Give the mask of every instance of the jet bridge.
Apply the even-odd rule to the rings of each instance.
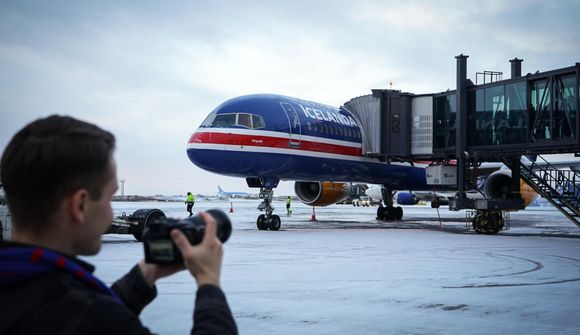
[[[569,176],[553,166],[545,167],[550,163],[530,165],[524,156],[533,157],[542,154],[573,153],[580,155],[580,120],[579,116],[580,63],[564,68],[521,76],[521,59],[511,59],[511,78],[504,80],[501,73],[493,71],[483,71],[483,83],[478,85],[466,78],[467,56],[460,54],[457,58],[457,89],[439,93],[417,95],[412,93],[381,89],[372,90],[372,94],[352,99],[343,105],[357,118],[362,129],[364,154],[385,161],[404,161],[429,160],[433,162],[435,172],[456,173],[452,181],[446,183],[456,185],[458,193],[450,203],[451,210],[474,209],[478,212],[474,220],[474,227],[478,232],[495,233],[503,226],[501,211],[523,209],[524,205],[520,195],[520,178],[551,202],[580,227],[580,176],[576,171]],[[466,196],[466,190],[477,188],[478,168],[482,162],[502,162],[511,169],[511,181],[507,188],[508,192],[498,199],[469,200]],[[441,186],[444,178],[431,177]],[[451,161],[457,162],[452,165],[447,164]]]
[[[362,142],[364,156],[378,157],[384,160],[411,160],[432,157],[432,130],[433,94],[419,95],[392,90],[373,89],[370,95],[354,98],[344,104],[343,108],[347,108],[358,120],[363,133]]]

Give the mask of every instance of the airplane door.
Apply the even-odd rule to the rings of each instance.
[[[289,123],[289,147],[297,148],[300,147],[301,133],[301,125],[299,117],[293,106],[290,103],[282,102],[280,104],[286,115]]]

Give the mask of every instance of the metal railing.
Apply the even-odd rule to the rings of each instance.
[[[562,170],[551,164],[539,155],[536,160],[530,163],[521,162],[521,176],[527,184],[559,210],[575,224],[580,227],[580,172],[572,170]]]

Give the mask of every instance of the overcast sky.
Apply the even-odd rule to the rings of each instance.
[[[243,179],[218,176],[202,170],[190,163],[185,151],[187,139],[213,108],[229,98],[251,93],[277,93],[337,106],[356,96],[369,94],[371,88],[386,88],[391,81],[393,88],[415,93],[433,93],[455,88],[455,55],[468,54],[468,77],[474,79],[476,72],[486,70],[502,71],[507,79],[510,71],[509,58],[523,58],[523,74],[570,66],[580,61],[580,1],[465,1],[251,1],[0,1],[0,148],[4,149],[11,137],[28,122],[52,114],[65,114],[96,123],[117,136],[116,155],[119,179],[125,179],[125,194],[153,194],[216,193],[218,184],[229,191],[249,191]],[[293,184],[288,182],[281,185],[276,195],[290,194]]]

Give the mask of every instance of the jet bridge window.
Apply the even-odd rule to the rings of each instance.
[[[525,143],[526,139],[526,81],[509,84],[476,89],[474,94],[467,99],[475,99],[475,111],[473,114],[473,107],[469,107],[470,122],[475,131],[469,131],[469,145],[482,146]]]
[[[435,97],[434,111],[433,114],[434,118],[433,133],[433,150],[449,150],[455,148],[456,127],[455,123],[456,117],[456,93],[448,94]]]
[[[535,141],[541,140],[546,141],[566,139],[572,139],[576,137],[577,117],[575,90],[576,82],[576,74],[565,75],[550,77],[532,82],[531,86],[530,119],[532,140]]]

